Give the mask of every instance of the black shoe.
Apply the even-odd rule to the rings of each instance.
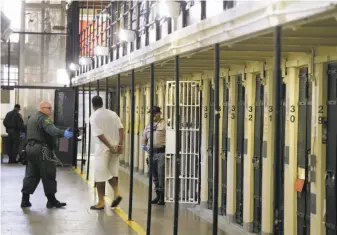
[[[122,198],[123,197],[119,196],[112,202],[111,207],[117,207],[120,203],[122,199]]]
[[[165,201],[161,200],[159,200],[157,204],[158,205],[165,205]]]
[[[157,204],[159,200],[160,195],[158,191],[156,191],[156,195],[157,195],[151,202],[151,204]]]
[[[97,205],[94,205],[89,208],[92,210],[104,210],[104,206],[102,207],[97,207]]]
[[[159,199],[157,203],[157,205],[165,205],[164,196],[164,192],[160,192],[159,195]]]
[[[27,208],[32,206],[32,204],[28,201],[26,201],[22,200],[21,203],[21,208]]]
[[[54,201],[48,201],[46,205],[46,207],[50,209],[51,208],[55,207],[56,208],[60,208],[66,206],[67,204],[63,202],[59,202],[58,200]]]

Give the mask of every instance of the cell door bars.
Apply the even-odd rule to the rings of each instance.
[[[199,169],[199,145],[200,141],[199,136],[200,126],[200,117],[199,112],[201,112],[200,105],[200,81],[182,81],[179,83],[180,87],[180,124],[181,139],[180,144],[181,153],[180,174],[180,188],[179,203],[198,204]],[[175,116],[175,81],[168,81],[166,88],[166,110],[165,118],[167,122],[165,165],[165,202],[174,202],[174,196],[175,184],[174,180],[175,176],[175,162],[176,158],[175,153],[175,121],[176,123]]]

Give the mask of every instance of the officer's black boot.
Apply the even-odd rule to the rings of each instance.
[[[62,202],[61,202],[56,199],[54,194],[48,194],[50,195],[46,195],[48,199],[48,201],[46,205],[46,207],[50,209],[50,208],[57,207],[55,208],[60,208],[67,205],[66,203]]]
[[[157,203],[157,205],[165,205],[164,196],[164,191],[160,191],[159,194],[159,199]]]
[[[22,194],[22,196],[21,207],[24,208],[31,207],[32,205],[29,200],[30,199],[30,195],[28,194]]]
[[[156,195],[158,195],[150,202],[153,204],[157,204],[159,200],[160,195],[159,191],[156,191]]]

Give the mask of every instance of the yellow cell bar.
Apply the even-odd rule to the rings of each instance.
[[[139,152],[139,172],[143,174],[144,172],[144,157],[145,153],[144,152],[141,148],[141,146],[142,134],[145,127],[144,108],[144,87],[141,87],[140,92],[139,101],[139,105],[140,109],[139,112],[140,116],[139,117],[139,140],[138,144]]]
[[[124,99],[124,91],[121,91],[120,98],[120,117],[122,121],[124,128],[124,147],[125,145],[126,128],[126,121],[125,108],[126,110]],[[123,164],[125,161],[125,151],[124,149],[124,153],[120,155],[120,160]]]
[[[273,166],[274,158],[274,148],[273,144],[274,140],[274,120],[275,116],[274,113],[273,100],[274,102],[273,95],[274,73],[271,67],[271,70],[266,71],[265,85],[264,104],[264,127],[263,140],[267,142],[267,149],[266,158],[263,158],[262,175],[262,226],[261,230],[262,234],[269,235],[273,234],[273,229],[274,217],[273,212],[274,204],[273,206],[274,198],[274,170]]]
[[[148,86],[146,86],[145,95],[146,96],[145,101],[146,107],[146,111],[147,113],[150,109],[151,102],[150,99],[150,87]],[[148,167],[146,163],[146,158],[148,158],[148,153],[145,153],[144,162],[144,173],[148,173]],[[145,117],[145,127],[150,121],[150,114],[146,114]]]
[[[312,154],[316,156],[316,164],[313,162],[309,162],[312,166],[315,164],[315,167],[311,169],[315,170],[315,180],[311,180],[311,193],[316,196],[316,203],[315,205],[316,209],[316,213],[311,212],[310,219],[310,230],[311,234],[315,234],[326,235],[326,230],[324,222],[323,224],[325,207],[324,202],[326,195],[325,180],[326,158],[326,144],[322,143],[323,126],[321,121],[323,117],[327,117],[327,72],[327,64],[319,63],[314,66],[315,70],[314,83],[313,81],[312,106],[313,117],[312,126],[312,135],[311,146]]]
[[[127,90],[126,93],[125,98],[126,96],[126,102],[125,107],[126,107],[125,126],[125,144],[124,155],[125,165],[128,166],[130,161],[130,134],[131,136],[130,129],[130,113],[131,99],[131,95],[129,90]]]
[[[246,93],[245,98],[245,132],[244,130],[245,139],[247,139],[247,153],[244,157],[244,183],[243,208],[243,226],[246,231],[251,232],[253,231],[254,207],[254,170],[253,166],[252,161],[254,154],[254,134],[255,112],[255,105],[256,75],[252,73],[248,73],[246,76],[246,82],[245,89]]]
[[[230,222],[235,222],[236,204],[236,162],[237,132],[236,128],[237,124],[237,108],[238,110],[237,103],[237,90],[238,84],[236,75],[232,75],[234,76],[230,76],[229,91],[229,107],[228,116],[229,114],[228,121],[228,132],[229,142],[230,151],[228,151],[227,160],[227,200],[226,213]]]
[[[203,106],[202,113],[202,142],[201,157],[202,155],[201,162],[201,195],[201,202],[206,203],[207,203],[208,197],[208,180],[207,182],[208,176],[208,151],[207,153],[208,145],[208,138],[209,132],[208,128],[209,118],[209,81],[210,81],[207,77],[203,77],[202,84],[202,108]]]
[[[299,89],[299,68],[288,68],[287,86],[287,90],[286,115],[286,144],[289,148],[289,165],[285,161],[284,176],[284,234],[297,234],[297,193],[294,189],[295,184],[297,176],[297,146],[298,142],[297,138],[298,132],[298,103],[299,97],[298,93]]]

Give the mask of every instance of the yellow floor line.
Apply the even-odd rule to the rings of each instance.
[[[146,235],[146,232],[137,222],[128,220],[128,214],[123,211],[120,207],[113,208],[113,210],[121,217],[123,221],[127,224],[139,235]],[[90,183],[87,179],[86,181],[86,176],[85,174],[81,174],[80,169],[73,167],[74,170],[86,183],[90,185]],[[106,196],[107,199],[110,204],[111,204],[112,200],[111,198]]]

